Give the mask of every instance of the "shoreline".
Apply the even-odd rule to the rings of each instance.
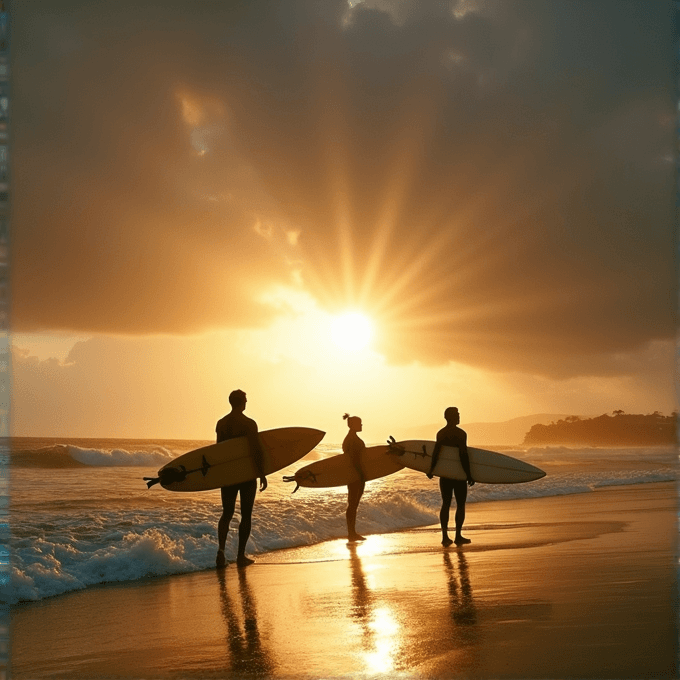
[[[674,481],[600,488],[587,494],[476,503],[469,507],[465,532],[474,542],[462,548],[441,548],[438,525],[369,536],[365,543],[351,547],[344,538],[299,548],[287,548],[259,555],[256,564],[242,571],[233,567],[102,585],[12,607],[11,677],[16,680],[50,678],[240,678],[246,675],[265,678],[377,677],[445,678],[677,677],[677,488]]]
[[[474,514],[477,509],[489,510],[494,514],[502,514],[499,508],[493,509],[496,504],[506,508],[508,504],[521,503],[546,499],[586,496],[606,490],[651,485],[677,484],[680,490],[680,481],[661,480],[652,482],[622,483],[604,485],[591,489],[551,495],[520,498],[504,498],[489,500],[478,500],[468,497],[466,519],[464,530],[466,534],[477,529],[474,520]],[[170,579],[197,574],[212,573],[215,568],[210,567],[188,572],[175,572],[167,574],[155,574],[123,581],[109,581],[91,584],[79,589],[67,591],[35,600],[20,600],[9,605],[12,609],[25,607],[46,601],[51,601],[78,593],[88,592],[92,590],[120,587],[128,585],[155,583],[162,579]],[[323,546],[339,542],[343,544],[347,541],[343,535],[310,544],[277,548],[260,553],[248,551],[248,555],[261,564],[288,562],[287,556],[279,559],[278,555],[297,554],[313,554],[318,550],[323,551]],[[439,522],[403,528],[389,529],[378,533],[362,532],[368,537],[389,536],[395,534],[407,534],[422,532],[440,532]],[[490,548],[477,544],[465,546],[465,551],[474,552]],[[454,534],[453,523],[456,502],[452,502],[450,521],[450,535]],[[443,549],[441,544],[429,545],[428,551]],[[235,559],[227,559],[227,567],[235,565]],[[523,547],[530,547],[530,542],[526,542]]]

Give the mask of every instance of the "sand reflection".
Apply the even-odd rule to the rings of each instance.
[[[481,629],[478,625],[478,614],[472,590],[468,563],[464,552],[457,550],[453,553],[446,550],[443,554],[444,567],[447,578],[451,623],[449,645],[458,655],[457,662],[463,668],[474,670],[478,668],[481,660],[478,656],[481,645]]]
[[[391,607],[376,594],[373,581],[374,575],[370,574],[368,580],[357,550],[357,545],[349,544],[352,591],[352,617],[362,625],[362,656],[366,665],[366,672],[370,674],[385,674],[394,670],[400,647],[400,632],[401,626]]]
[[[451,608],[451,616],[456,625],[469,626],[477,624],[477,615],[471,586],[467,559],[462,551],[456,551],[458,567],[458,577],[449,552],[444,552],[443,556],[445,569],[447,574],[449,596]]]
[[[269,678],[274,676],[276,669],[270,650],[263,643],[259,627],[256,603],[247,581],[247,569],[228,570],[220,569],[217,573],[220,586],[220,598],[222,615],[225,620],[229,667],[236,677],[254,677]],[[229,587],[228,581],[232,581],[236,570],[238,582],[238,597],[235,597],[233,584]]]

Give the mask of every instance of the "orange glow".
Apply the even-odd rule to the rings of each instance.
[[[182,116],[185,123],[192,127],[203,125],[211,121],[225,116],[226,110],[224,103],[217,97],[210,95],[200,95],[190,92],[187,88],[181,87],[177,87],[174,94],[179,103]]]
[[[195,127],[201,124],[203,120],[203,108],[198,99],[192,96],[185,91],[177,91],[176,96],[179,101],[182,117],[185,123],[191,127]]]

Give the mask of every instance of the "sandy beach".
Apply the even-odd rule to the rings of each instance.
[[[673,482],[604,488],[593,493],[469,505],[466,526],[473,543],[461,549],[440,547],[437,527],[373,536],[354,548],[342,540],[261,555],[255,565],[242,571],[234,568],[101,586],[14,607],[12,617],[11,676],[14,680],[49,678],[447,678],[674,678],[677,673],[677,491]]]

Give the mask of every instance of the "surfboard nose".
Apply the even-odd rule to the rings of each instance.
[[[315,443],[314,441],[313,447],[319,444],[324,437],[326,433],[326,432],[313,428],[309,428],[310,432],[310,438],[312,437],[312,433],[315,438]]]

